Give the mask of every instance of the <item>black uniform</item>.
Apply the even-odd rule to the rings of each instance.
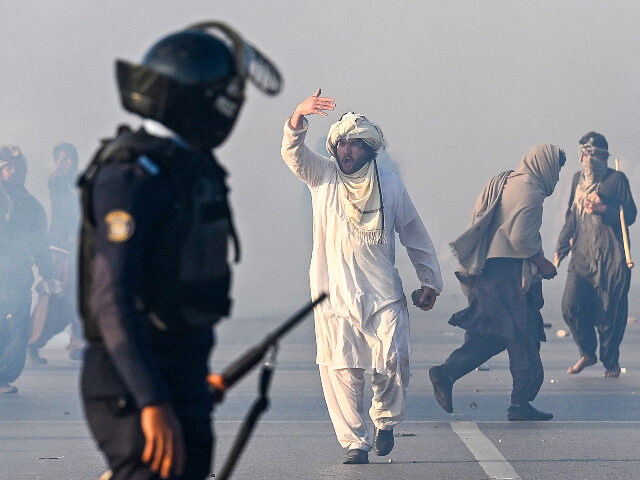
[[[598,185],[597,193],[607,208],[605,215],[585,213],[581,216],[574,204],[574,197],[580,178],[580,171],[574,175],[565,222],[559,237],[556,250],[562,258],[571,252],[567,281],[562,301],[563,315],[580,350],[581,356],[596,357],[597,342],[594,326],[597,330],[600,342],[600,359],[607,370],[619,368],[619,348],[626,326],[628,310],[627,296],[630,284],[631,272],[626,263],[623,244],[621,224],[619,210],[622,205],[627,225],[633,224],[637,212],[626,176],[621,172],[608,168]]]
[[[34,282],[33,265],[37,265],[39,274],[46,280],[51,279],[52,269],[46,236],[47,222],[45,208],[22,186],[11,186],[0,187],[2,198],[2,208],[0,224],[0,385],[5,385],[17,379],[24,368],[27,344],[31,328],[30,314],[32,301],[31,288]]]
[[[81,179],[83,206],[80,266],[81,310],[88,344],[82,375],[82,394],[89,424],[114,473],[113,479],[158,479],[140,460],[145,443],[140,424],[140,410],[149,405],[170,402],[181,423],[187,456],[184,479],[201,479],[209,474],[213,439],[210,423],[211,401],[206,387],[207,361],[214,342],[212,325],[229,311],[230,303],[228,296],[230,273],[226,258],[228,238],[233,232],[226,196],[225,173],[210,154],[195,151],[173,140],[152,136],[142,131],[122,135],[102,148]]]

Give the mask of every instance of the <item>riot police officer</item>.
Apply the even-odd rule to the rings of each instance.
[[[82,198],[82,221],[80,255],[80,304],[87,344],[80,383],[88,424],[113,473],[113,480],[165,478],[202,479],[210,473],[213,439],[210,423],[211,402],[206,385],[207,361],[214,342],[212,326],[230,312],[230,270],[227,260],[227,242],[233,239],[237,259],[239,251],[227,197],[224,171],[211,151],[228,137],[243,104],[245,80],[250,80],[266,94],[277,94],[282,83],[278,71],[266,58],[227,25],[209,21],[166,36],[152,46],[139,65],[119,60],[115,64],[123,108],[144,118],[140,130],[120,129],[117,138],[105,141],[80,179]]]

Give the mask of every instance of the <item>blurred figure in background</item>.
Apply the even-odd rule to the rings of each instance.
[[[75,188],[75,183],[78,171],[78,155],[75,146],[69,143],[60,143],[53,148],[53,170],[48,181],[51,209],[51,220],[49,230],[49,243],[54,269],[54,278],[60,282],[62,292],[57,295],[40,295],[32,316],[33,323],[32,331],[28,346],[27,355],[30,362],[34,364],[44,364],[48,361],[39,355],[39,349],[43,348],[52,337],[61,332],[70,324],[71,328],[69,344],[67,348],[69,357],[74,360],[80,360],[84,343],[77,310],[76,275],[76,256],[79,219],[78,197]]]
[[[27,190],[25,186],[27,171],[26,159],[18,146],[5,145],[0,148],[0,345],[0,394],[17,393],[17,388],[10,384],[18,378],[24,367],[28,340],[31,329],[32,286],[34,282],[33,265],[37,267],[39,273],[42,278],[36,287],[36,291],[51,294],[60,293],[59,282],[53,279],[53,272],[47,238],[47,220],[44,208]]]
[[[621,370],[619,363],[619,349],[626,327],[628,312],[628,293],[632,274],[625,258],[620,212],[622,207],[627,227],[635,222],[637,211],[632,196],[628,180],[625,174],[608,167],[608,143],[605,136],[591,130],[579,140],[579,157],[582,169],[574,174],[564,225],[558,239],[554,260],[557,265],[571,252],[566,283],[562,301],[563,316],[579,349],[580,359],[568,369],[567,374],[577,374],[587,367],[597,363],[596,349],[598,345],[597,330],[600,344],[600,359],[605,368],[604,377],[619,377]]]

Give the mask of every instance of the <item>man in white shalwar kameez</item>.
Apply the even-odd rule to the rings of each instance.
[[[347,113],[331,127],[327,140],[328,158],[310,150],[304,143],[308,125],[305,115],[314,114],[327,115],[325,111],[336,107],[332,98],[319,96],[319,91],[297,106],[291,118],[285,121],[282,154],[287,166],[311,189],[313,210],[313,250],[310,271],[310,283],[312,298],[326,291],[330,297],[315,309],[315,326],[318,364],[327,407],[339,442],[348,452],[344,463],[368,463],[368,452],[372,449],[379,455],[388,455],[393,447],[393,429],[403,418],[409,375],[410,348],[408,310],[400,278],[395,265],[395,230],[408,253],[421,284],[415,304],[424,311],[431,309],[442,288],[440,269],[432,242],[401,180],[396,174],[378,167],[375,159],[378,149],[384,145],[381,128],[357,113]],[[374,425],[373,437],[364,418],[364,372],[372,372],[373,398],[369,413]]]

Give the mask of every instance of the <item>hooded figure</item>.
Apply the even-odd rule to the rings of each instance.
[[[541,278],[549,279],[556,275],[555,267],[544,257],[540,233],[544,199],[551,195],[558,181],[560,170],[565,160],[564,152],[555,145],[537,145],[524,156],[516,170],[503,172],[489,181],[478,198],[472,213],[472,226],[450,245],[460,264],[456,274],[469,301],[468,307],[452,315],[449,323],[466,330],[465,343],[451,354],[443,365],[432,367],[429,372],[437,400],[446,411],[452,412],[452,388],[454,382],[492,357],[506,349],[509,354],[511,372],[513,377],[513,390],[508,415],[508,420],[548,420],[553,416],[537,410],[529,403],[536,397],[543,380],[543,370],[539,354],[540,341],[545,341],[542,316],[539,311],[543,304]]]
[[[293,116],[285,123],[282,150],[283,160],[296,176],[306,183],[311,192],[313,209],[313,251],[310,270],[311,293],[314,298],[326,291],[330,298],[314,309],[318,364],[326,403],[340,444],[348,450],[345,463],[367,463],[370,449],[379,455],[387,455],[393,446],[393,429],[404,417],[404,408],[409,377],[409,333],[408,312],[400,278],[395,265],[395,231],[406,248],[422,287],[420,308],[430,309],[442,287],[441,275],[432,242],[400,178],[393,173],[378,167],[375,160],[377,150],[384,144],[381,128],[360,114],[348,113],[331,126],[327,140],[330,159],[310,150],[304,143],[308,125],[305,115],[333,109],[333,99],[319,96],[319,91],[297,106]],[[364,414],[364,372],[372,373],[373,400],[369,413],[374,425],[374,436],[370,432]]]
[[[46,236],[47,220],[44,208],[26,189],[27,161],[18,146],[4,145],[0,149],[0,246],[0,327],[0,394],[11,394],[17,392],[17,388],[11,384],[22,372],[25,364],[27,345],[31,324],[30,317],[35,265],[42,280],[36,286],[37,292],[57,290],[56,281],[52,278],[53,274]]]
[[[564,224],[558,239],[555,256],[556,265],[571,252],[566,284],[562,302],[563,316],[579,349],[580,359],[566,371],[570,374],[577,374],[586,367],[597,363],[596,350],[598,346],[597,329],[600,344],[599,353],[607,377],[618,377],[620,373],[619,350],[626,326],[628,310],[627,296],[632,275],[625,259],[620,211],[623,211],[627,226],[633,224],[637,213],[627,178],[623,173],[607,167],[608,144],[604,136],[596,132],[589,132],[579,140],[579,157],[583,168],[574,175]]]

